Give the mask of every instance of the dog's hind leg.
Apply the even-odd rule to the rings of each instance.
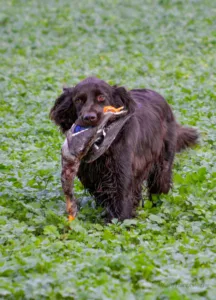
[[[148,191],[149,197],[153,194],[167,194],[172,186],[172,168],[175,154],[176,136],[176,132],[173,126],[169,126],[164,142],[164,145],[160,155],[160,157],[156,163],[155,164],[148,177],[147,182]]]
[[[171,162],[163,161],[162,166],[161,164],[157,164],[154,168],[154,169],[150,174],[147,180],[147,185],[149,198],[151,201],[151,195],[154,194],[163,194],[161,193],[167,194],[169,191],[172,185],[172,166]]]

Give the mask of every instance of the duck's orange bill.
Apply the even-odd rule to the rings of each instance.
[[[112,106],[106,106],[103,108],[103,111],[104,113],[109,112],[115,112],[113,113],[118,112],[119,112],[125,108],[123,106],[118,108],[116,108]]]
[[[74,216],[70,215],[68,215],[68,221],[72,221],[76,218]]]

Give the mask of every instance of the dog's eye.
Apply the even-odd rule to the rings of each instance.
[[[97,95],[97,99],[100,103],[101,102],[105,101],[105,96],[103,95],[99,95],[98,97]]]
[[[75,99],[76,104],[82,104],[83,102],[84,101],[80,98],[76,98],[78,99]]]

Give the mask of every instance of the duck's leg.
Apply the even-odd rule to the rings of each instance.
[[[63,146],[62,151],[62,165],[61,178],[62,188],[65,196],[66,202],[66,212],[67,210],[69,220],[73,220],[76,217],[78,209],[77,210],[77,205],[73,190],[75,175],[76,177],[79,167],[80,163],[80,159],[76,158],[76,157],[69,154],[67,145],[67,141],[66,141]]]

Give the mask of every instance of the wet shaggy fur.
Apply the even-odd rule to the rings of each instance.
[[[120,132],[113,143],[107,151],[95,161],[91,163],[86,163],[83,159],[78,172],[78,176],[84,186],[95,198],[97,203],[105,207],[109,218],[116,218],[123,220],[135,216],[135,211],[142,197],[142,190],[143,182],[146,181],[149,198],[153,194],[168,193],[172,185],[172,169],[174,157],[176,152],[193,145],[197,142],[198,136],[196,129],[183,127],[177,123],[170,107],[163,97],[154,91],[146,89],[135,89],[128,91],[123,87],[111,86],[105,82],[96,78],[92,77],[86,79],[73,88],[66,88],[56,101],[50,113],[50,117],[60,128],[63,133],[67,131],[75,121],[82,126],[94,126],[98,124],[103,114],[103,107],[109,105],[117,107],[124,106],[132,116]]]

